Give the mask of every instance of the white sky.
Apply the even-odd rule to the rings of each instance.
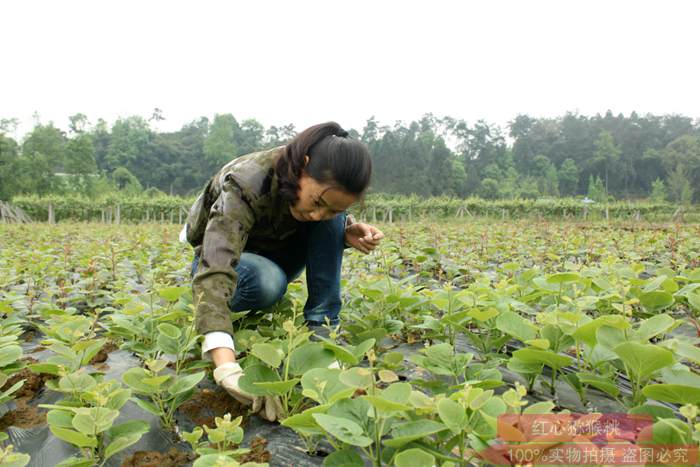
[[[23,123],[15,136],[20,136],[33,125],[33,112],[67,130],[68,116],[82,111],[94,122],[101,117],[112,123],[117,117],[137,114],[147,118],[155,107],[161,108],[166,119],[156,128],[171,131],[198,117],[230,112],[238,119],[255,118],[266,126],[294,123],[298,130],[322,121],[335,120],[345,127],[360,129],[372,114],[383,124],[416,119],[426,112],[474,121],[481,118],[503,125],[520,112],[536,116],[557,116],[573,110],[589,116],[610,109],[615,113],[677,113],[700,118],[700,35],[698,31],[700,1],[593,1],[495,1],[379,1],[145,1],[60,1],[4,0],[0,4],[0,42],[2,46],[0,80],[0,118],[16,117]]]

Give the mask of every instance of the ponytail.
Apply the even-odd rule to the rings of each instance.
[[[320,183],[329,183],[337,185],[347,193],[362,196],[369,185],[372,168],[371,158],[367,146],[360,141],[349,138],[349,133],[334,121],[313,126],[305,130],[288,143],[275,168],[279,182],[279,194],[292,205],[298,199],[299,179],[302,175],[302,170]],[[305,158],[308,154],[309,162],[305,167]]]

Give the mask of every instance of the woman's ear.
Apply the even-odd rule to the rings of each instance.
[[[308,164],[309,160],[309,156],[307,155],[304,156],[305,162],[304,166],[306,166]]]

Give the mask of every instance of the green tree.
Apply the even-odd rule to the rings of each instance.
[[[566,158],[562,164],[558,172],[559,189],[562,196],[571,196],[576,194],[579,181],[579,170],[574,160],[570,158]]]
[[[137,176],[142,173],[145,177],[149,175],[149,170],[143,170],[143,155],[149,142],[150,136],[150,130],[147,123],[142,117],[136,116],[129,116],[131,117],[118,119],[112,127],[111,135],[104,162],[105,164],[104,168],[111,173],[118,167],[123,167],[128,168],[129,172]]]
[[[5,135],[0,129],[0,200],[9,201],[13,195],[19,193],[20,189],[17,178],[19,174],[18,168],[19,146],[14,139]]]
[[[209,172],[214,171],[221,167],[234,158],[238,153],[234,140],[234,135],[238,130],[239,126],[235,118],[230,114],[217,114],[209,128],[209,132],[204,142],[204,156],[207,166]]]
[[[690,192],[696,191],[694,200],[700,203],[700,190],[693,190],[693,186],[697,186],[700,181],[700,136],[690,135],[684,135],[674,140],[665,147],[661,152],[664,167],[669,175],[669,187],[675,197],[674,201],[681,201],[680,193],[684,189],[670,181],[673,173],[674,180],[679,182],[685,178],[690,184]]]
[[[138,179],[125,167],[119,167],[112,172],[112,179],[115,184],[117,189],[127,194],[137,194],[142,192],[142,187]]]
[[[694,191],[688,178],[688,172],[682,163],[676,165],[674,170],[668,175],[669,193],[669,199],[678,203],[686,205],[692,202]]]
[[[609,173],[618,161],[620,156],[620,148],[616,145],[612,135],[609,131],[601,131],[595,143],[595,151],[593,155],[593,163],[597,166],[602,167],[604,176],[604,183],[605,193],[609,194]]]
[[[666,201],[668,196],[665,184],[659,177],[652,184],[652,191],[650,197],[654,202],[662,203]]]
[[[595,201],[600,202],[606,202],[608,198],[603,182],[600,177],[591,175],[589,175],[588,190],[587,197]]]

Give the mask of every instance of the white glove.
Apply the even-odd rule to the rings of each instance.
[[[243,404],[252,406],[252,413],[258,413],[259,411],[261,416],[269,421],[276,421],[284,411],[279,397],[275,396],[255,396],[243,390],[239,386],[239,380],[243,375],[243,371],[240,365],[234,362],[227,362],[220,365],[214,370],[213,374],[215,382],[226,390],[230,395]]]

